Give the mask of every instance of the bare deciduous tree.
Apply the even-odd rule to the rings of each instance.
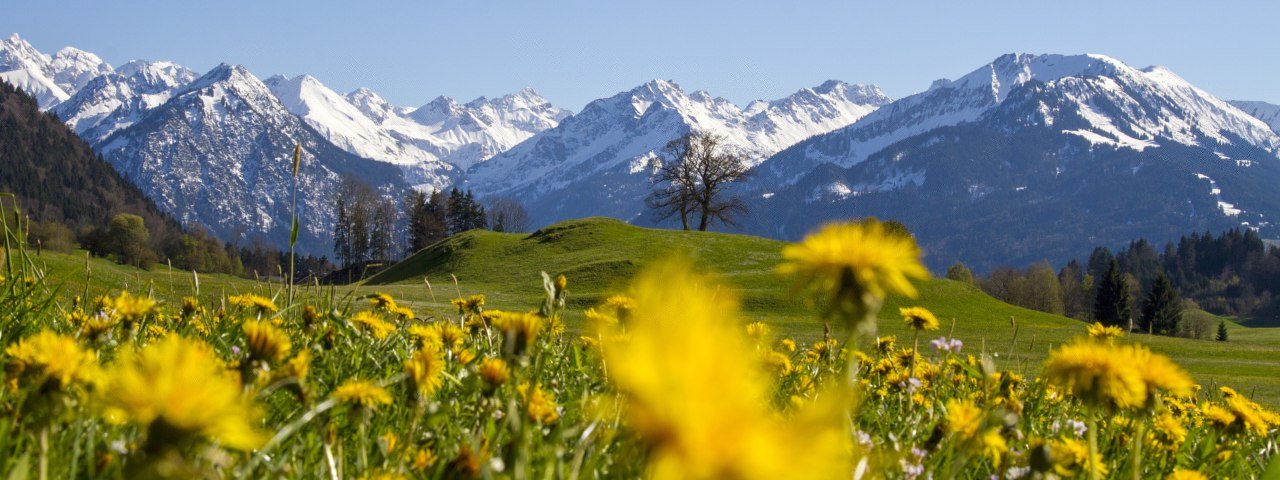
[[[659,166],[652,179],[655,189],[646,199],[646,203],[660,220],[679,215],[683,229],[689,230],[691,218],[695,213],[698,217],[698,230],[705,231],[714,220],[733,225],[737,216],[746,212],[745,204],[739,197],[727,194],[726,189],[733,183],[743,180],[748,172],[744,158],[739,154],[722,151],[723,137],[713,133],[693,131],[670,142],[665,148],[666,159],[655,159]]]
[[[488,206],[487,210],[490,228],[496,232],[522,233],[528,231],[530,227],[530,220],[527,210],[516,200],[505,197],[493,197],[488,200]]]

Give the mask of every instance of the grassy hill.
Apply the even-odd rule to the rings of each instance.
[[[431,283],[440,300],[457,294],[450,275],[457,276],[457,293],[485,293],[495,308],[533,308],[542,294],[538,271],[566,274],[570,281],[571,306],[580,310],[625,287],[626,280],[646,262],[668,255],[681,254],[692,257],[698,265],[718,272],[741,292],[748,317],[768,321],[783,334],[811,341],[821,336],[822,325],[800,300],[792,298],[788,282],[774,274],[784,242],[743,235],[639,228],[613,219],[591,218],[560,223],[528,235],[474,231],[458,235],[429,247],[367,281],[362,288],[389,292],[401,298],[423,301],[424,278]],[[919,283],[921,297],[915,300],[889,298],[881,314],[880,331],[910,341],[897,315],[898,306],[923,305],[943,319],[943,331],[929,338],[936,338],[954,327],[954,336],[966,342],[966,352],[987,351],[1033,375],[1050,348],[1083,333],[1085,325],[1077,320],[1020,308],[1000,302],[970,285],[940,278]],[[1130,337],[1174,358],[1207,387],[1223,382],[1241,386],[1269,404],[1280,405],[1280,329],[1250,328],[1230,323],[1231,343],[1138,335]]]
[[[731,234],[644,229],[614,220],[591,218],[560,223],[531,234],[506,234],[475,230],[443,240],[358,285],[339,287],[304,287],[301,295],[337,295],[352,298],[376,291],[389,293],[424,316],[452,314],[449,299],[462,295],[485,293],[488,307],[511,310],[535,309],[542,296],[540,270],[569,277],[570,307],[576,313],[599,302],[603,297],[624,289],[629,277],[647,262],[669,255],[688,255],[699,265],[718,273],[741,292],[747,318],[770,322],[780,334],[807,341],[820,338],[823,326],[802,301],[792,298],[788,282],[774,274],[784,243],[756,237]],[[943,330],[920,340],[923,344],[954,329],[954,336],[965,342],[965,352],[991,352],[1002,365],[1034,376],[1049,349],[1085,332],[1083,322],[1004,304],[968,284],[939,279],[919,282],[920,298],[913,300],[890,298],[880,316],[880,334],[896,334],[902,342],[911,340],[896,314],[898,306],[923,305],[943,319]],[[1256,328],[1229,322],[1230,343],[1137,335],[1129,337],[1173,358],[1206,387],[1229,382],[1268,405],[1280,406],[1280,328]],[[47,252],[33,261],[42,266],[64,296],[83,295],[87,280],[89,297],[120,290],[151,291],[158,297],[173,303],[193,293],[192,274],[159,266],[147,272],[101,260]],[[278,293],[282,286],[222,275],[199,275],[202,298],[253,291],[262,294]],[[581,325],[579,312],[569,317],[570,329]]]

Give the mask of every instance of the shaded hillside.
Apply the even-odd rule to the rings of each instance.
[[[5,82],[0,82],[0,192],[14,194],[21,209],[35,221],[57,222],[76,227],[103,226],[114,214],[126,212],[143,216],[154,237],[165,237],[181,233],[177,223],[165,215],[132,184],[94,153],[91,148],[55,116],[42,112],[33,98]]]

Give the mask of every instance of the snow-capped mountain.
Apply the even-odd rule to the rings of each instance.
[[[242,67],[223,64],[173,93],[172,97],[132,125],[109,136],[97,145],[107,161],[135,183],[164,209],[183,222],[204,224],[221,238],[232,240],[261,236],[275,245],[287,245],[290,228],[290,189],[293,181],[291,156],[295,143],[301,143],[304,152],[299,182],[298,202],[303,228],[299,238],[300,250],[326,254],[330,249],[329,237],[334,220],[330,192],[337,191],[342,174],[351,174],[391,195],[398,195],[406,188],[399,169],[386,163],[363,159],[339,149],[285,108],[268,87]]]
[[[853,125],[792,147],[761,166],[755,184],[765,186],[791,183],[824,162],[848,168],[897,141],[941,127],[977,120],[985,113],[1002,104],[1013,90],[1034,81],[1060,93],[1063,103],[1037,109],[1027,121],[1043,122],[1051,126],[1058,111],[1077,112],[1088,122],[1079,129],[1060,129],[1062,133],[1079,136],[1092,142],[1137,149],[1169,142],[1193,145],[1206,141],[1230,144],[1240,142],[1274,151],[1280,144],[1266,125],[1189,83],[1162,67],[1136,69],[1105,55],[1046,55],[1008,54],[956,80],[937,80],[927,91],[903,98],[877,111]]]
[[[568,115],[567,111],[551,105],[530,89],[492,100],[481,98],[462,105],[446,97],[441,97],[415,110],[396,108],[368,89],[359,89],[346,96],[339,95],[313,77],[304,75],[292,78],[277,76],[265,81],[290,112],[300,117],[336,145],[353,154],[398,165],[404,168],[409,181],[424,188],[441,189],[451,184],[462,170],[505,150],[539,132],[553,127]]]
[[[753,163],[799,140],[849,124],[891,100],[877,88],[831,81],[772,102],[757,101],[744,109],[727,100],[699,91],[686,94],[676,83],[657,79],[631,90],[589,103],[582,111],[552,128],[467,171],[466,184],[482,195],[520,197],[541,222],[587,215],[610,215],[632,221],[643,212],[643,199],[649,188],[650,162],[670,141],[691,130],[711,131],[724,136],[726,146],[747,156]],[[447,104],[432,108],[443,110]]]
[[[1256,101],[1230,101],[1229,103],[1247,113],[1264,122],[1276,133],[1280,133],[1280,105],[1271,104],[1266,102]]]
[[[94,55],[69,47],[62,50],[52,57],[39,51],[15,33],[5,40],[0,42],[0,77],[33,96],[42,108],[48,108],[65,100],[96,75],[111,72],[111,67]]]
[[[193,81],[198,76],[195,72],[170,62],[133,61],[121,66],[118,70],[97,76],[81,88],[72,96],[51,109],[83,138],[92,144],[100,141],[115,132],[131,125],[151,110],[165,103],[177,89]]]
[[[957,259],[988,269],[995,262],[1019,264],[1046,258],[1056,261],[1081,256],[1097,244],[1114,244],[1140,237],[1161,241],[1189,231],[1215,230],[1246,225],[1276,237],[1280,200],[1272,185],[1280,183],[1280,139],[1264,122],[1194,86],[1162,67],[1138,69],[1102,55],[1006,55],[956,81],[938,81],[928,90],[884,106],[850,126],[800,142],[760,164],[750,230],[775,237],[796,238],[825,220],[870,215],[904,220],[931,253],[933,266],[943,268]]]

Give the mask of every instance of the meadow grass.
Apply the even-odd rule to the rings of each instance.
[[[642,228],[602,217],[562,222],[530,235],[474,231],[448,238],[417,253],[364,282],[349,286],[300,286],[298,295],[355,298],[375,292],[390,293],[400,302],[434,315],[446,315],[453,309],[449,299],[481,292],[496,304],[536,304],[544,294],[538,273],[563,274],[572,281],[566,317],[569,329],[576,332],[582,324],[581,312],[626,287],[626,283],[643,265],[670,255],[686,255],[701,268],[717,272],[742,294],[744,314],[752,321],[766,321],[780,334],[810,343],[822,337],[823,325],[785,279],[775,273],[783,242],[746,235]],[[1003,367],[1034,376],[1050,349],[1080,335],[1086,325],[1077,320],[1018,307],[998,301],[971,285],[939,278],[919,282],[919,299],[888,298],[878,323],[880,335],[907,335],[896,314],[899,307],[918,305],[928,308],[940,318],[944,327],[935,337],[949,332],[970,350],[990,352]],[[1231,341],[1222,342],[1133,334],[1130,338],[1178,360],[1202,385],[1230,384],[1264,404],[1280,408],[1280,327],[1246,327],[1226,318]],[[174,304],[194,293],[192,273],[169,270],[163,263],[145,271],[96,258],[86,260],[83,251],[72,254],[45,253],[35,258],[64,297],[80,295],[86,298],[128,291],[150,291],[158,298]],[[220,274],[198,274],[201,293],[210,300],[240,293],[269,294],[281,285]],[[844,330],[836,325],[836,338],[843,338]]]
[[[913,478],[927,471],[939,478],[1021,478],[1028,475],[1160,476],[1187,470],[1246,478],[1274,468],[1272,444],[1280,418],[1244,398],[1273,403],[1277,332],[1233,325],[1230,343],[1129,335],[1117,341],[1074,320],[1008,306],[965,284],[943,280],[917,281],[918,299],[891,298],[852,311],[878,315],[879,335],[850,336],[850,318],[833,318],[829,335],[808,298],[776,273],[783,243],[748,236],[644,229],[601,218],[560,223],[534,234],[467,233],[443,240],[358,286],[303,286],[294,292],[279,283],[170,271],[162,265],[147,272],[75,254],[8,254],[0,290],[0,339],[4,339],[5,383],[0,395],[0,472],[11,478],[359,477],[364,478],[615,478],[620,477],[847,478],[851,469],[867,469],[872,477]],[[898,307],[920,305],[938,314],[940,327],[917,338],[898,315]],[[965,341],[964,352],[929,349],[927,341],[942,335]],[[1196,394],[1180,369],[1134,343],[1171,356],[1205,388]],[[1127,384],[1104,390],[1077,381],[1095,376]]]

